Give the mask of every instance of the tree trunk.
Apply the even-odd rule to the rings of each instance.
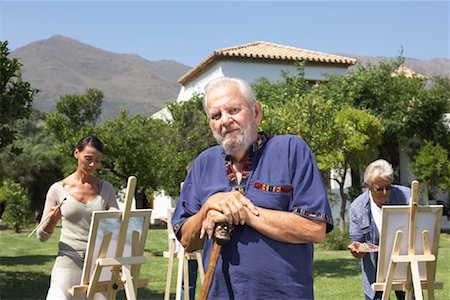
[[[143,186],[139,187],[138,187],[135,192],[136,206],[137,209],[144,209],[149,207],[148,199],[147,198],[145,194],[145,189],[147,189]]]
[[[345,180],[347,171],[347,166],[345,163],[340,182],[339,180],[338,182],[339,186],[339,191],[341,198],[341,204],[339,222],[339,227],[342,233],[344,231],[345,227],[345,214],[346,210],[347,194],[345,194],[344,189]]]
[[[339,182],[339,190],[341,198],[342,199],[340,211],[339,226],[341,232],[344,231],[345,227],[345,216],[346,208],[347,196],[344,191],[344,181],[340,181],[342,182]]]

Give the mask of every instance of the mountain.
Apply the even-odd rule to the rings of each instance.
[[[425,76],[425,77],[430,78],[434,76],[445,76],[450,78],[450,59],[446,58],[438,58],[427,60],[422,60],[411,58],[406,57],[403,66],[408,68],[415,72]],[[357,61],[363,64],[369,63],[374,65],[378,64],[382,60],[388,60],[394,58],[384,57],[376,57],[357,55],[350,55],[346,54],[345,56],[351,57],[357,59]]]
[[[87,45],[66,37],[55,35],[48,39],[34,42],[16,50],[11,53],[13,57],[19,57],[22,64],[22,78],[40,91],[35,97],[33,103],[34,108],[46,112],[51,112],[55,110],[55,106],[60,97],[67,94],[84,94],[87,88],[97,88],[104,92],[101,121],[117,117],[121,107],[125,107],[130,115],[142,114],[150,115],[158,111],[170,101],[175,101],[181,86],[176,82],[190,67],[171,60],[150,61],[133,54],[119,54],[106,51]]]
[[[61,96],[68,94],[84,94],[87,88],[96,88],[102,90],[104,94],[101,121],[117,117],[121,107],[125,107],[130,116],[138,114],[150,115],[158,111],[165,106],[168,102],[176,99],[181,87],[177,81],[190,67],[171,60],[150,61],[133,54],[121,54],[105,51],[63,36],[56,35],[47,39],[34,42],[12,52],[12,56],[19,57],[23,65],[22,70],[22,78],[40,91],[35,97],[33,103],[34,108],[46,112],[51,112],[55,110],[55,106]],[[434,75],[442,75],[450,78],[450,59],[444,58],[422,60],[406,58],[404,65],[408,68],[429,78]],[[346,56],[353,57],[362,62],[376,64],[382,59],[390,59],[385,57],[374,57],[343,54]]]

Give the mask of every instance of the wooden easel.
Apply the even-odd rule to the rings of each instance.
[[[442,288],[442,283],[435,283],[436,265],[436,256],[432,252],[430,244],[430,238],[428,230],[422,230],[423,254],[417,254],[416,247],[416,229],[417,227],[416,220],[418,209],[419,181],[412,181],[412,191],[409,208],[409,223],[408,250],[407,254],[400,254],[400,247],[402,240],[404,234],[402,230],[397,230],[395,236],[392,252],[387,272],[385,283],[374,283],[374,289],[383,291],[383,300],[389,299],[390,294],[392,289],[397,290],[406,290],[406,300],[411,300],[414,293],[415,299],[419,300],[423,300],[422,292],[422,288],[428,289],[428,299],[435,300],[434,292],[435,288]],[[402,281],[394,281],[394,276],[396,269],[399,264],[407,264],[407,272],[406,279]],[[419,264],[421,262],[425,264],[426,272],[427,277],[425,281],[420,279]],[[438,248],[436,243],[433,248]]]
[[[112,236],[112,231],[105,232],[99,250],[96,262],[88,283],[72,287],[71,292],[72,295],[81,294],[86,294],[88,300],[92,300],[97,292],[107,292],[109,300],[115,299],[118,291],[124,288],[127,300],[136,300],[137,288],[147,286],[149,279],[139,279],[140,266],[146,262],[146,257],[142,256],[147,232],[148,230],[150,217],[148,216],[144,225],[141,241],[139,239],[139,232],[133,231],[131,237],[131,256],[127,257],[123,257],[130,215],[137,215],[141,212],[131,212],[131,205],[136,186],[136,177],[132,176],[128,178],[124,212],[114,211],[108,214],[116,216],[118,212],[121,220],[114,257],[106,257],[108,248],[110,244]],[[111,268],[111,276],[109,281],[100,281],[100,276],[102,272],[103,268]],[[86,257],[87,260],[92,260],[92,257]]]

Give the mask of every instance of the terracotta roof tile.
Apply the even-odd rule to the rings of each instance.
[[[288,46],[261,41],[220,49],[215,51],[196,66],[189,71],[180,78],[179,82],[183,84],[188,81],[206,68],[217,59],[224,58],[253,59],[270,60],[275,61],[279,60],[284,61],[299,61],[323,63],[334,64],[339,64],[349,66],[356,63],[356,59],[337,55],[329,54]]]

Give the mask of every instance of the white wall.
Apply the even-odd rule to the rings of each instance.
[[[339,184],[332,178],[338,178],[339,176],[335,169],[331,170],[330,179],[330,188],[339,190]],[[344,188],[347,188],[352,186],[351,171],[351,169],[348,169],[346,173],[344,184]]]
[[[402,185],[410,187],[411,186],[411,182],[415,179],[411,168],[411,161],[408,154],[407,154],[405,149],[400,147],[399,151],[399,155],[400,175],[400,182]]]
[[[166,193],[162,190],[160,191],[154,192],[153,203],[153,207],[151,217],[151,224],[155,224],[157,219],[158,220],[167,220],[168,207],[169,208],[174,207],[173,198],[165,194]]]
[[[272,81],[276,81],[281,79],[281,70],[287,71],[292,75],[296,73],[297,67],[293,65],[248,62],[220,61],[211,67],[197,78],[182,87],[178,96],[177,101],[178,102],[189,100],[194,94],[195,92],[202,93],[205,86],[209,81],[215,78],[224,76],[241,78],[252,84],[254,82],[259,78],[264,77]],[[326,78],[325,73],[332,73],[342,75],[346,74],[348,68],[344,67],[306,66],[304,69],[306,80],[325,80]]]
[[[222,68],[220,64],[215,64],[210,68],[185,86],[182,86],[176,101],[179,102],[190,100],[195,93],[203,93],[204,88],[209,81],[216,78],[225,76],[222,71]]]

